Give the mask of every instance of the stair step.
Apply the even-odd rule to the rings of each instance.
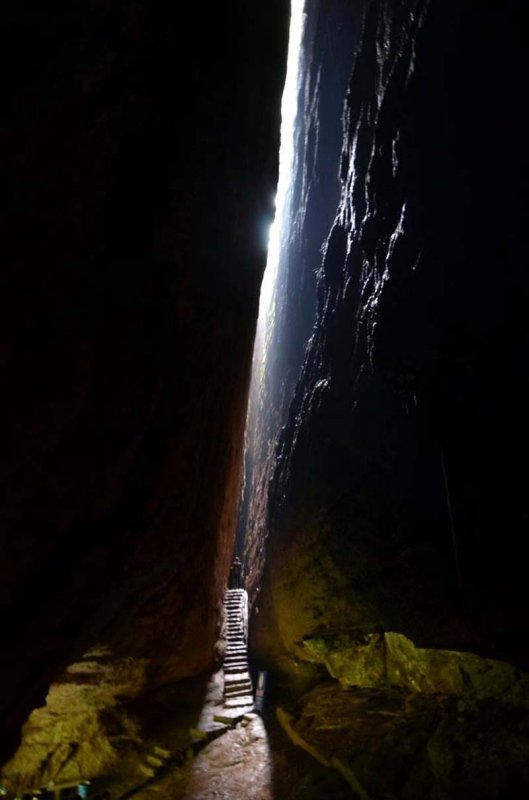
[[[150,754],[146,756],[146,760],[150,766],[154,767],[156,769],[162,767],[164,763],[163,759],[156,755],[152,755]]]
[[[233,687],[236,686],[245,686],[251,683],[249,676],[243,678],[235,677],[233,679],[225,678],[225,686],[229,685]]]
[[[235,696],[253,694],[253,685],[249,682],[245,682],[247,683],[235,686],[228,685],[230,684],[225,685],[224,694],[225,697],[231,697]]]
[[[233,671],[229,675],[225,676],[225,680],[232,682],[236,680],[245,680],[250,679],[249,670],[245,669],[239,671],[235,671],[232,667],[229,668]]]
[[[252,696],[252,691],[250,687],[244,690],[239,692],[226,692],[224,696],[224,702],[227,703],[241,700],[243,704],[247,704],[248,698]]]
[[[174,755],[171,751],[166,749],[159,746],[154,746],[152,749],[155,754],[162,757],[165,761],[174,757]]]
[[[235,691],[248,690],[251,694],[253,690],[252,684],[250,679],[245,679],[244,681],[230,682],[226,682],[224,687],[226,692],[229,688],[230,691]]]
[[[252,685],[250,681],[246,681],[246,682],[242,684],[232,685],[229,684],[225,685],[225,694],[233,696],[236,695],[241,695],[252,694],[253,690]]]
[[[146,764],[140,763],[138,766],[138,770],[146,776],[150,778],[154,778],[156,774],[156,770],[152,767]]]
[[[227,699],[225,702],[225,706],[228,708],[246,707],[253,708],[254,704],[253,697],[249,695],[240,697]]]

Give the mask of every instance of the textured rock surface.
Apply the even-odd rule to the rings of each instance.
[[[337,683],[316,690],[293,711],[291,734],[326,764],[336,763],[359,797],[520,797],[527,793],[527,680],[516,671],[528,667],[524,556],[520,531],[528,523],[523,480],[511,448],[527,449],[527,395],[524,370],[529,344],[521,304],[529,286],[524,266],[527,164],[527,125],[517,110],[528,63],[520,37],[517,3],[485,10],[466,0],[372,0],[354,5],[359,19],[350,19],[354,65],[344,92],[342,149],[333,162],[340,186],[318,183],[319,173],[328,173],[323,142],[334,130],[319,101],[346,60],[331,23],[338,4],[313,2],[307,5],[318,35],[337,50],[334,63],[316,51],[305,66],[299,137],[303,142],[295,178],[296,205],[270,335],[279,352],[261,377],[271,403],[267,416],[254,418],[250,431],[257,450],[248,457],[250,538],[247,553],[254,610],[250,644],[255,660],[281,674],[284,685],[298,690],[333,675]],[[324,218],[329,222],[318,242],[311,240]],[[302,306],[307,317],[301,321],[292,310]],[[272,472],[265,453],[276,453]]]
[[[522,368],[527,355],[524,174],[527,128],[519,108],[528,59],[514,1],[490,9],[467,0],[368,0],[356,3],[310,0],[307,61],[291,241],[303,271],[290,271],[279,288],[273,378],[256,408],[271,416],[248,434],[260,447],[249,514],[248,569],[254,601],[253,654],[287,674],[297,688],[332,674],[341,682],[319,687],[283,718],[293,737],[325,765],[337,767],[352,792],[362,797],[507,798],[528,794],[526,682],[496,656],[528,664],[522,531],[526,528],[525,480],[514,463],[513,444],[525,453],[527,389]],[[27,721],[22,747],[5,769],[11,783],[113,773],[121,793],[218,795],[217,776],[226,771],[230,793],[240,793],[256,745],[253,792],[268,797],[271,764],[262,737],[244,729],[207,750],[199,722],[209,688],[183,680],[213,665],[238,494],[243,417],[263,253],[258,234],[266,228],[275,168],[285,4],[238,1],[209,10],[137,3],[80,3],[65,11],[28,13],[23,3],[11,4],[6,19],[11,85],[3,100],[8,123],[2,135],[8,157],[2,179],[10,200],[1,238],[6,257],[0,308],[4,405],[1,473],[3,650],[0,710],[6,758],[29,711],[48,699]],[[342,797],[342,779],[323,772],[321,783],[274,782],[278,796]],[[167,784],[153,783],[152,745],[177,753]],[[108,656],[80,659],[96,641]],[[194,775],[182,762],[205,749]],[[269,530],[263,586],[263,534]]]
[[[119,673],[123,658],[146,660],[144,688],[198,673],[213,664],[222,597],[234,534],[246,396],[259,285],[265,257],[262,232],[270,218],[276,171],[280,100],[286,55],[287,4],[279,0],[264,7],[240,1],[208,9],[139,1],[132,4],[82,2],[52,11],[14,3],[5,13],[5,55],[11,80],[3,97],[2,184],[8,202],[1,235],[3,258],[1,301],[2,447],[0,470],[2,647],[3,655],[0,701],[4,758],[10,752],[24,718],[44,700],[49,684],[96,642],[110,647]]]
[[[184,766],[172,769],[159,781],[141,789],[135,795],[141,800],[153,800],[160,797],[171,797],[180,800],[234,800],[273,800],[277,798],[299,797],[305,800],[317,800],[322,797],[343,800],[350,796],[349,788],[341,776],[306,755],[302,749],[293,746],[281,729],[273,716],[262,718],[256,715],[251,719],[245,720],[241,725],[216,739],[201,750],[196,759]]]
[[[401,634],[389,632],[382,634],[370,634],[363,636],[345,633],[310,637],[302,641],[302,658],[324,664],[330,675],[338,680],[342,687],[353,686],[398,686],[412,691],[428,693],[447,693],[479,698],[498,697],[529,707],[529,678],[516,670],[508,663],[479,657],[473,654],[446,650],[416,648],[412,642]]]
[[[520,175],[526,173],[525,123],[519,123],[515,109],[526,59],[518,37],[514,4],[493,12],[465,2],[373,2],[363,4],[364,20],[344,107],[342,153],[335,163],[341,185],[321,254],[310,240],[313,219],[320,219],[317,180],[310,183],[311,202],[300,202],[297,218],[302,229],[290,250],[289,286],[304,289],[305,274],[317,266],[317,302],[303,363],[284,424],[265,445],[276,453],[276,466],[268,485],[268,506],[260,504],[250,524],[268,533],[267,558],[253,634],[253,650],[265,659],[294,653],[305,636],[345,628],[367,633],[389,630],[403,633],[421,647],[465,649],[527,665],[525,606],[525,561],[521,549],[520,526],[527,516],[520,473],[510,454],[512,443],[527,441],[527,389],[523,375],[528,343],[518,301],[528,293],[527,275],[521,267],[525,245],[519,214],[527,206]],[[286,361],[293,337],[284,319],[284,306],[294,302],[295,292],[278,296],[275,335]],[[325,85],[325,66],[315,57],[309,65],[308,83]],[[272,386],[293,385],[292,373],[280,366],[266,378]],[[329,127],[324,114],[311,121],[321,141]],[[254,469],[256,499],[265,495],[259,463]],[[321,4],[309,4],[324,26],[328,20]],[[504,164],[514,141],[518,159]],[[323,147],[316,151],[313,175],[317,175]],[[284,398],[269,413],[281,416]],[[302,162],[299,173],[306,174],[309,162]]]
[[[118,769],[124,754],[135,752],[142,743],[142,731],[137,717],[126,710],[123,703],[141,694],[146,684],[146,660],[129,658],[117,659],[107,650],[100,648],[89,653],[85,659],[69,667],[60,682],[52,684],[46,699],[46,706],[33,711],[23,729],[23,741],[15,756],[2,770],[3,781],[13,790],[37,789],[50,781],[63,782],[91,779],[107,776]]]
[[[503,798],[515,799],[525,795],[529,782],[528,764],[529,732],[527,717],[523,710],[507,703],[461,700],[444,694],[428,695],[397,690],[341,689],[336,684],[319,687],[304,697],[297,708],[289,712],[281,710],[279,716],[290,736],[323,764],[336,768],[350,784],[351,796],[362,798],[433,798],[437,800]]]

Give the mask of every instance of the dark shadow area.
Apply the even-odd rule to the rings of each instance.
[[[272,798],[279,800],[326,800],[332,798],[336,800],[350,800],[352,795],[350,787],[342,776],[335,770],[325,766],[291,741],[279,723],[274,707],[270,705],[264,711],[262,715],[268,738],[273,774],[273,789]],[[287,697],[281,698],[280,693],[275,693],[274,704],[282,705],[287,701]]]
[[[190,4],[83,0],[51,9],[23,0],[5,9],[1,48],[4,75],[1,176],[6,212],[1,218],[0,363],[2,394],[0,473],[2,646],[0,761],[4,762],[16,749],[23,721],[41,704],[52,681],[97,641],[110,642],[114,652],[153,657],[152,687],[179,674],[199,674],[212,667],[219,601],[227,573],[238,496],[245,410],[260,281],[266,256],[260,233],[269,220],[277,167],[281,91],[285,72],[288,2],[273,0],[264,6],[242,0],[204,8]],[[182,663],[175,673],[169,663],[176,652]]]

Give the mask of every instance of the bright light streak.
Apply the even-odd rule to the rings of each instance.
[[[261,287],[259,317],[259,325],[265,325],[271,311],[277,280],[281,242],[284,237],[282,229],[285,222],[285,211],[288,205],[289,189],[291,185],[295,162],[295,127],[300,75],[300,58],[303,33],[305,0],[292,0],[286,77],[281,106],[281,125],[278,184],[275,204],[276,208],[274,220],[270,228],[267,263]]]

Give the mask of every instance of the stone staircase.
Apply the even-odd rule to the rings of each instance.
[[[248,666],[247,647],[248,596],[244,589],[228,589],[225,598],[227,647],[224,662],[224,705],[226,709],[231,709],[244,713],[253,709],[253,689]]]

